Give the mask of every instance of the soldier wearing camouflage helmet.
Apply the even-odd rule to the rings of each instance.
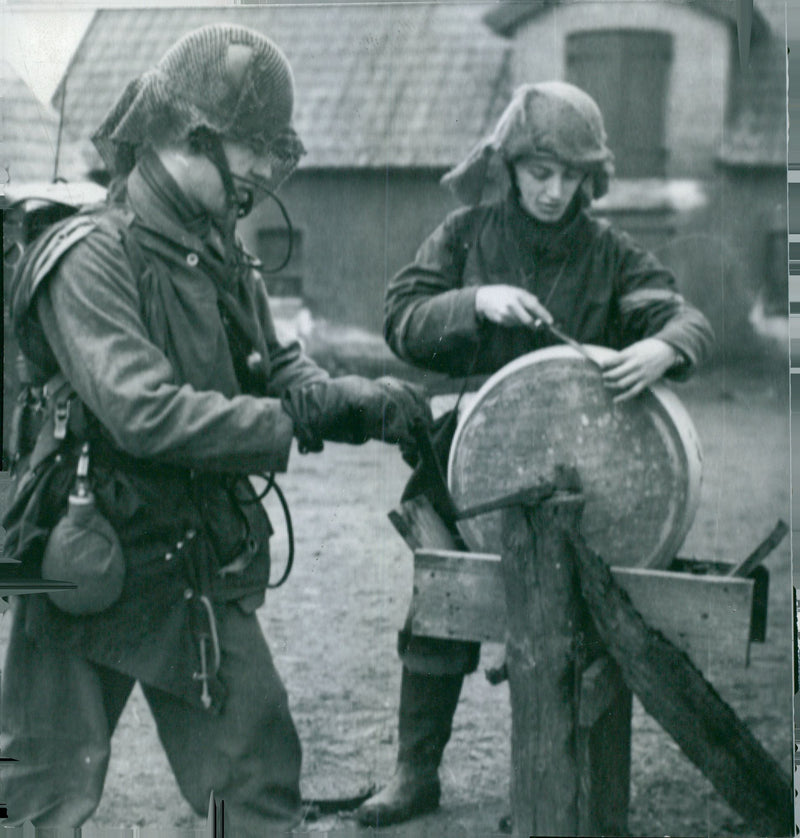
[[[170,49],[155,68],[129,84],[93,138],[114,177],[107,206],[65,220],[32,247],[11,282],[12,320],[33,376],[44,386],[43,422],[32,447],[19,447],[5,550],[29,575],[38,574],[45,552],[67,575],[73,555],[81,569],[80,596],[24,597],[16,605],[2,683],[2,751],[19,760],[4,767],[3,788],[11,826],[29,820],[37,826],[79,827],[99,804],[114,730],[135,682],[140,682],[182,793],[199,815],[207,814],[211,791],[223,802],[228,835],[280,835],[299,820],[301,751],[285,692],[256,618],[269,578],[269,524],[247,475],[284,470],[294,436],[303,451],[320,451],[325,440],[358,444],[373,438],[411,448],[410,423],[428,418],[428,405],[415,389],[393,379],[331,378],[292,343],[278,341],[262,276],[235,236],[235,221],[295,168],[303,149],[292,128],[293,82],[288,60],[267,37],[238,25],[210,25],[189,33]],[[110,526],[122,552],[123,574],[91,573],[95,554],[75,555],[86,541],[80,522],[101,517]],[[97,535],[113,540],[106,525],[92,530]]]
[[[605,383],[619,402],[633,397],[661,377],[686,378],[708,354],[713,338],[707,320],[678,293],[673,276],[648,252],[589,213],[591,202],[607,192],[614,165],[600,110],[588,93],[559,80],[520,86],[492,133],[442,180],[465,205],[452,213],[421,245],[414,261],[391,280],[386,295],[384,330],[389,345],[399,357],[418,366],[458,376],[491,374],[521,355],[559,341],[546,326],[554,323],[585,348],[602,369]],[[451,730],[464,676],[477,668],[479,644],[415,637],[407,626],[398,639],[402,668],[396,772],[386,787],[362,805],[357,815],[363,824],[382,825],[402,821],[436,808],[441,797],[438,769]],[[443,421],[437,444],[446,458],[455,423]],[[406,488],[406,498],[421,490],[431,493],[418,472]]]

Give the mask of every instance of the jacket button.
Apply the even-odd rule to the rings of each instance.
[[[199,258],[197,253],[191,252],[186,256],[186,263],[191,267],[196,267],[199,262]]]
[[[166,562],[170,561],[174,558],[173,553],[169,552],[167,552],[164,557]]]

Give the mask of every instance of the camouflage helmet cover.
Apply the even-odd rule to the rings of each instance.
[[[126,174],[134,165],[138,147],[183,140],[195,129],[204,127],[228,139],[246,142],[271,157],[281,179],[291,173],[305,149],[291,126],[294,97],[294,83],[290,65],[281,50],[267,37],[249,28],[231,24],[210,24],[189,32],[170,48],[155,67],[129,83],[91,139],[113,174]]]
[[[472,204],[504,195],[510,184],[505,163],[536,155],[552,157],[564,164],[585,170],[591,174],[592,197],[600,197],[607,192],[609,180],[613,172],[613,155],[608,146],[601,112],[595,101],[584,91],[566,82],[550,81],[525,85],[517,89],[491,135],[482,140],[462,162],[444,176],[442,183],[450,187],[465,203]]]

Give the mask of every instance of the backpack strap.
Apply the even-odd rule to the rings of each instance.
[[[78,242],[87,236],[96,226],[96,221],[90,216],[77,214],[55,224],[35,241],[23,258],[13,276],[10,285],[10,304],[12,321],[15,323],[26,316],[36,292],[44,280],[68,251]]]

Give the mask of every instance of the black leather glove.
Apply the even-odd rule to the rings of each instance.
[[[288,389],[282,397],[283,408],[292,419],[301,452],[322,451],[324,441],[360,444],[372,439],[399,444],[404,457],[411,463],[416,462],[416,445],[412,429],[415,422],[431,423],[430,407],[420,389],[403,381],[389,377],[372,380],[358,376],[350,375]]]

